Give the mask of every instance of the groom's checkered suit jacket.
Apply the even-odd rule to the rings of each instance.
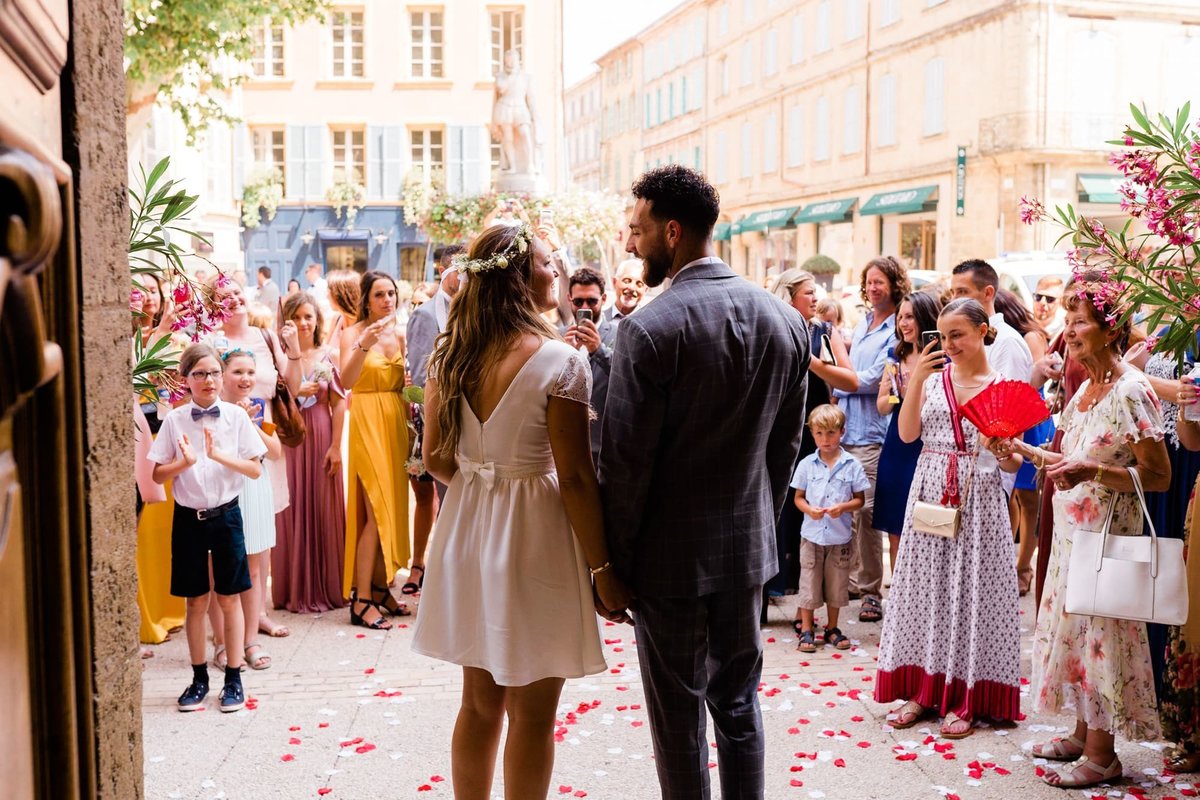
[[[775,522],[785,497],[804,422],[809,341],[806,325],[794,309],[736,274],[724,263],[712,261],[686,268],[662,295],[620,323],[612,361],[599,462],[607,538],[615,568],[639,595],[687,597],[763,584],[777,572]]]

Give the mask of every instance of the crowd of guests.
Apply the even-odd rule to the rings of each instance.
[[[499,218],[473,242],[436,252],[437,280],[405,297],[385,273],[306,270],[305,284],[281,293],[267,268],[259,270],[253,307],[236,281],[212,282],[230,314],[216,333],[181,350],[182,401],[139,397],[139,573],[144,642],[184,624],[194,673],[179,708],[202,708],[209,687],[207,631],[223,678],[222,711],[242,707],[241,668],[270,668],[261,637],[289,635],[271,611],[322,612],[348,606],[350,624],[386,631],[414,595],[422,600],[413,649],[464,666],[464,696],[452,747],[456,793],[486,797],[505,715],[509,725],[504,761],[529,797],[546,795],[552,761],[551,731],[562,680],[604,670],[594,616],[635,624],[663,796],[696,798],[709,792],[703,697],[716,723],[722,787],[727,796],[762,797],[762,726],[755,693],[762,662],[757,622],[771,596],[797,593],[795,630],[800,651],[851,647],[841,616],[855,599],[859,622],[882,624],[875,700],[898,705],[888,719],[899,730],[937,716],[944,739],[970,737],[981,722],[1020,719],[1019,596],[1036,594],[1032,704],[1035,712],[1075,714],[1074,732],[1033,746],[1035,756],[1068,763],[1043,778],[1054,787],[1087,787],[1122,777],[1114,737],[1175,741],[1171,769],[1200,770],[1200,699],[1195,658],[1200,618],[1178,628],[1065,613],[1065,590],[1074,530],[1142,535],[1142,511],[1129,469],[1137,471],[1159,534],[1189,538],[1198,519],[1191,496],[1200,472],[1200,426],[1183,412],[1198,401],[1196,388],[1122,311],[1101,272],[1042,278],[1028,308],[982,259],[962,260],[944,282],[913,290],[904,265],[889,255],[870,260],[861,270],[862,319],[847,331],[841,304],[821,294],[813,274],[788,268],[764,292],[736,275],[713,254],[716,191],[691,169],[674,166],[649,171],[635,184],[626,260],[611,275],[570,264],[553,225]],[[975,396],[1004,380],[1030,384],[1044,396],[1054,416],[1016,440],[987,439],[959,410]],[[146,343],[171,333],[170,289],[149,276],[135,332]]]

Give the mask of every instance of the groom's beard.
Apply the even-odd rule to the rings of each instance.
[[[660,286],[665,280],[672,265],[673,261],[665,249],[660,252],[643,256],[643,261],[645,274],[644,278],[647,286],[652,288]]]

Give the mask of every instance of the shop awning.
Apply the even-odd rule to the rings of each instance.
[[[807,205],[794,217],[793,222],[797,224],[829,222],[843,222],[851,220],[853,205],[857,202],[857,198],[847,198],[838,200],[821,201]]]
[[[732,223],[725,222],[727,223],[719,223],[714,227],[713,236],[713,241],[728,241],[731,237],[731,233]]]
[[[934,210],[937,204],[937,200],[934,196],[937,191],[937,185],[929,185],[877,194],[871,197],[860,209],[860,215],[876,215],[903,214]]]
[[[750,214],[742,220],[741,232],[756,231],[762,231],[772,228],[780,228],[787,227],[795,214],[799,210],[798,206],[758,211]]]
[[[1122,199],[1118,189],[1127,179],[1119,175],[1111,174],[1077,174],[1079,202],[1087,203],[1110,204],[1119,204]]]

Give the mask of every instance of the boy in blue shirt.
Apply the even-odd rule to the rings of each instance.
[[[795,491],[795,505],[805,516],[801,531],[799,606],[801,613],[801,630],[798,649],[806,653],[815,652],[814,611],[823,605],[827,606],[828,620],[822,640],[840,650],[848,649],[851,641],[837,628],[839,610],[849,604],[849,581],[853,512],[863,507],[869,482],[861,464],[841,447],[846,421],[845,413],[835,405],[824,404],[811,411],[808,422],[818,449],[797,465],[790,484]]]

